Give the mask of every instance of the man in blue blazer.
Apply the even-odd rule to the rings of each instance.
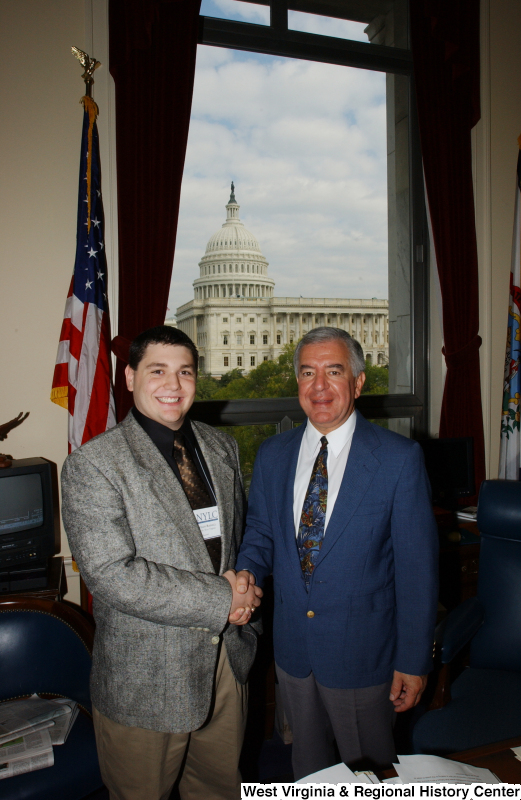
[[[358,342],[340,329],[323,327],[308,332],[296,348],[295,361],[300,403],[308,418],[306,424],[265,441],[258,452],[251,486],[246,531],[236,566],[241,590],[273,573],[274,587],[274,644],[276,667],[284,708],[293,733],[293,764],[295,780],[336,763],[335,740],[342,760],[351,765],[363,760],[379,767],[391,763],[396,757],[392,733],[394,713],[409,709],[419,702],[431,664],[437,597],[437,535],[421,448],[417,443],[366,421],[353,407],[365,381],[363,352]]]

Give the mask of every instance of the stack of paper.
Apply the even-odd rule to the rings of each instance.
[[[458,509],[456,513],[457,518],[462,521],[471,521],[475,522],[477,519],[477,506],[469,506],[464,508]]]
[[[341,763],[317,772],[303,778],[296,782],[300,784],[314,783],[329,784],[376,783],[380,783],[378,779],[372,772],[353,772],[343,763]]]
[[[46,700],[33,695],[29,699],[8,701],[0,704],[0,779],[52,766],[54,762],[53,746],[64,743],[78,713],[77,703],[69,699]]]
[[[383,782],[408,784],[417,783],[453,783],[458,784],[487,783],[500,783],[499,779],[488,769],[480,768],[437,756],[425,755],[398,756],[399,763],[393,765],[397,773],[397,777],[388,779]],[[341,763],[327,769],[322,770],[300,779],[297,783],[339,784],[344,783],[380,783],[374,772],[352,772],[345,764]]]
[[[514,747],[516,748],[511,748],[514,753],[516,759],[521,761],[521,747]]]
[[[437,756],[427,755],[408,755],[404,756],[398,756],[399,764],[393,764],[402,783],[452,783],[461,784],[484,783],[500,783],[499,779],[488,769],[480,768]]]

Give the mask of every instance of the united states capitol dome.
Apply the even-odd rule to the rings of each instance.
[[[240,220],[238,214],[240,206],[236,202],[233,183],[230,199],[227,207],[227,220],[222,226],[209,240],[206,249],[206,254],[218,252],[222,253],[227,252],[235,252],[238,250],[250,250],[261,253],[260,245],[257,239],[244,225]]]
[[[240,208],[235,197],[235,188],[232,181],[230,198],[226,207],[227,215],[226,220],[218,231],[212,235],[207,244],[205,254],[199,263],[200,275],[194,282],[194,299],[199,300],[211,298],[242,297],[254,298],[259,297],[272,297],[274,293],[274,280],[268,276],[268,262],[262,253],[258,239],[244,226],[239,217]]]

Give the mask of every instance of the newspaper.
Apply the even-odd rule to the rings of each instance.
[[[45,729],[50,729],[55,725],[54,720],[48,720],[37,724],[23,730],[23,732],[13,732],[6,734],[0,736],[0,745],[10,741],[17,737],[29,732],[33,733]]]
[[[53,766],[54,762],[54,757],[52,749],[51,750],[38,756],[19,760],[19,761],[0,763],[0,780],[29,772],[35,771],[44,768]]]
[[[48,730],[41,731],[21,736],[11,741],[0,745],[0,761],[9,763],[23,759],[36,757],[46,752],[52,751],[52,746],[51,737]]]
[[[45,700],[33,695],[30,699],[9,701],[0,704],[0,779],[6,778],[52,766],[54,762],[53,745],[61,745],[65,742],[79,711],[77,702],[64,698]]]
[[[18,732],[31,727],[38,723],[50,720],[70,712],[72,708],[66,703],[53,701],[40,698],[36,695],[32,695],[29,699],[8,701],[0,704],[0,735]]]
[[[79,712],[78,704],[74,702],[72,711],[55,719],[53,726],[49,730],[50,739],[53,745],[59,745],[64,744],[75,720]]]

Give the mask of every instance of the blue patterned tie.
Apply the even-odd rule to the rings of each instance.
[[[327,440],[324,435],[321,439],[321,448],[314,464],[303,505],[297,539],[297,544],[303,575],[307,589],[317,560],[324,537],[328,489],[327,454]]]

